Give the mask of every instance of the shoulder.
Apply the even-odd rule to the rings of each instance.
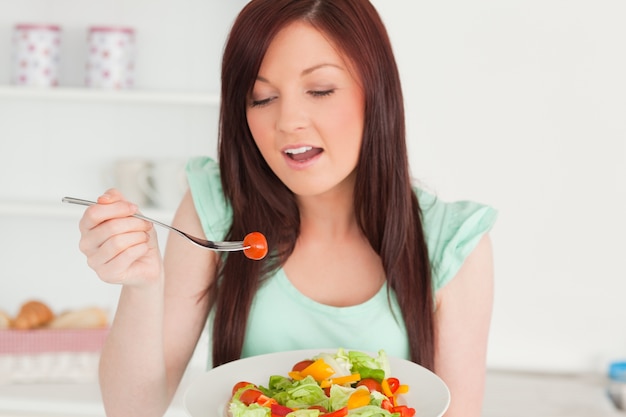
[[[188,162],[186,168],[187,181],[194,205],[207,238],[214,240],[222,240],[230,227],[232,220],[232,213],[230,205],[224,195],[221,181],[219,165],[214,159],[204,156],[191,158]]]
[[[197,178],[204,178],[204,180],[219,181],[220,177],[219,165],[213,158],[206,156],[197,156],[189,159],[186,166],[186,170],[188,175],[192,175]]]
[[[467,258],[477,246],[483,236],[491,230],[497,218],[497,212],[493,207],[473,201],[443,201],[435,195],[420,188],[414,188],[421,208],[422,221],[432,269],[434,290],[439,290],[449,282],[458,272]]]

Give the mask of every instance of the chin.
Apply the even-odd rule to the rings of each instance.
[[[293,194],[299,197],[311,197],[327,195],[331,193],[339,192],[343,193],[352,191],[354,187],[356,173],[354,170],[346,174],[327,172],[323,173],[303,172],[296,172],[290,171],[282,174],[278,177]]]

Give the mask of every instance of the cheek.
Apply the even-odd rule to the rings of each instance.
[[[350,102],[336,107],[326,115],[326,121],[325,125],[328,132],[334,132],[333,136],[336,137],[336,143],[347,151],[353,151],[350,153],[359,153],[362,140],[364,121],[364,110],[360,101],[355,102]]]

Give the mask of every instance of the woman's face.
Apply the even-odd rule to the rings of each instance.
[[[334,190],[343,185],[349,184],[356,167],[361,146],[364,121],[364,93],[348,62],[321,33],[308,24],[298,22],[290,25],[279,32],[270,45],[263,60],[255,83],[247,104],[247,118],[250,130],[261,153],[273,171],[291,191],[300,196],[315,196]]]

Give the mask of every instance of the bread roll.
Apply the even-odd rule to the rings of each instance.
[[[11,327],[12,322],[11,318],[8,314],[3,311],[0,311],[0,329],[7,329]]]
[[[22,305],[13,323],[13,328],[25,330],[26,329],[32,329],[44,326],[53,320],[54,315],[50,308],[44,303],[40,301],[33,300],[27,302]]]
[[[77,329],[100,328],[106,327],[108,324],[108,319],[105,311],[96,307],[91,307],[69,311],[58,315],[56,318],[49,323],[48,328],[61,329]]]

